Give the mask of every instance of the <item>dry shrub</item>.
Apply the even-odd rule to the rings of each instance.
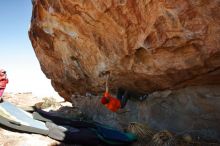
[[[43,100],[43,102],[38,102],[40,103],[35,104],[36,107],[40,109],[45,109],[51,107],[59,107],[60,105],[60,103],[56,102],[57,101],[53,98],[49,97],[44,97]]]
[[[151,144],[153,146],[174,146],[175,144],[175,139],[174,135],[170,132],[166,130],[162,131],[161,131],[155,134],[152,139]]]
[[[145,143],[150,141],[152,138],[155,132],[146,124],[143,124],[135,122],[131,122],[130,124],[129,122],[128,128],[128,132],[130,132],[138,136],[138,140],[141,142]]]

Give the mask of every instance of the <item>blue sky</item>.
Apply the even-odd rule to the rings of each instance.
[[[51,85],[50,82],[41,71],[39,63],[36,57],[30,41],[28,35],[28,31],[30,23],[32,12],[32,5],[31,0],[5,0],[1,1],[0,10],[0,68],[4,68],[7,72],[9,80],[9,83],[6,89],[6,92],[32,92],[35,94],[42,96],[51,96],[56,94]]]

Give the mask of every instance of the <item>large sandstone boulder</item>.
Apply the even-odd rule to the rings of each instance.
[[[82,94],[86,92],[97,93],[104,90],[105,77],[101,76],[104,72],[110,72],[110,88],[113,92],[117,87],[122,87],[141,92],[150,92],[158,90],[171,89],[191,85],[216,84],[220,84],[220,74],[219,70],[220,64],[220,0],[33,0],[33,12],[29,34],[34,49],[43,71],[52,82],[53,87],[58,91],[60,95],[67,99],[74,93],[78,92]]]

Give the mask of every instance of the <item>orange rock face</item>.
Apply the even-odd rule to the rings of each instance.
[[[158,90],[177,88],[190,85],[215,84],[220,84],[220,0],[55,0],[33,0],[33,13],[29,35],[36,54],[42,69],[46,76],[51,79],[54,87],[60,95],[68,99],[70,95],[76,92],[82,93],[89,92],[97,93],[104,90],[105,77],[101,76],[106,71],[110,71],[110,79],[109,86],[112,91],[117,88],[120,87],[141,92],[150,92]]]

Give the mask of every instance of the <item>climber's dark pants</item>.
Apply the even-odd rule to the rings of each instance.
[[[122,89],[123,88],[119,88],[117,92],[117,97],[121,102],[121,108],[124,108],[126,104],[128,99],[130,98],[137,99],[135,100],[141,101],[147,98],[148,96],[148,94],[143,94],[130,91]]]
[[[127,102],[128,98],[128,91],[125,90],[121,88],[119,88],[117,92],[117,97],[121,102],[121,108],[124,108]]]

